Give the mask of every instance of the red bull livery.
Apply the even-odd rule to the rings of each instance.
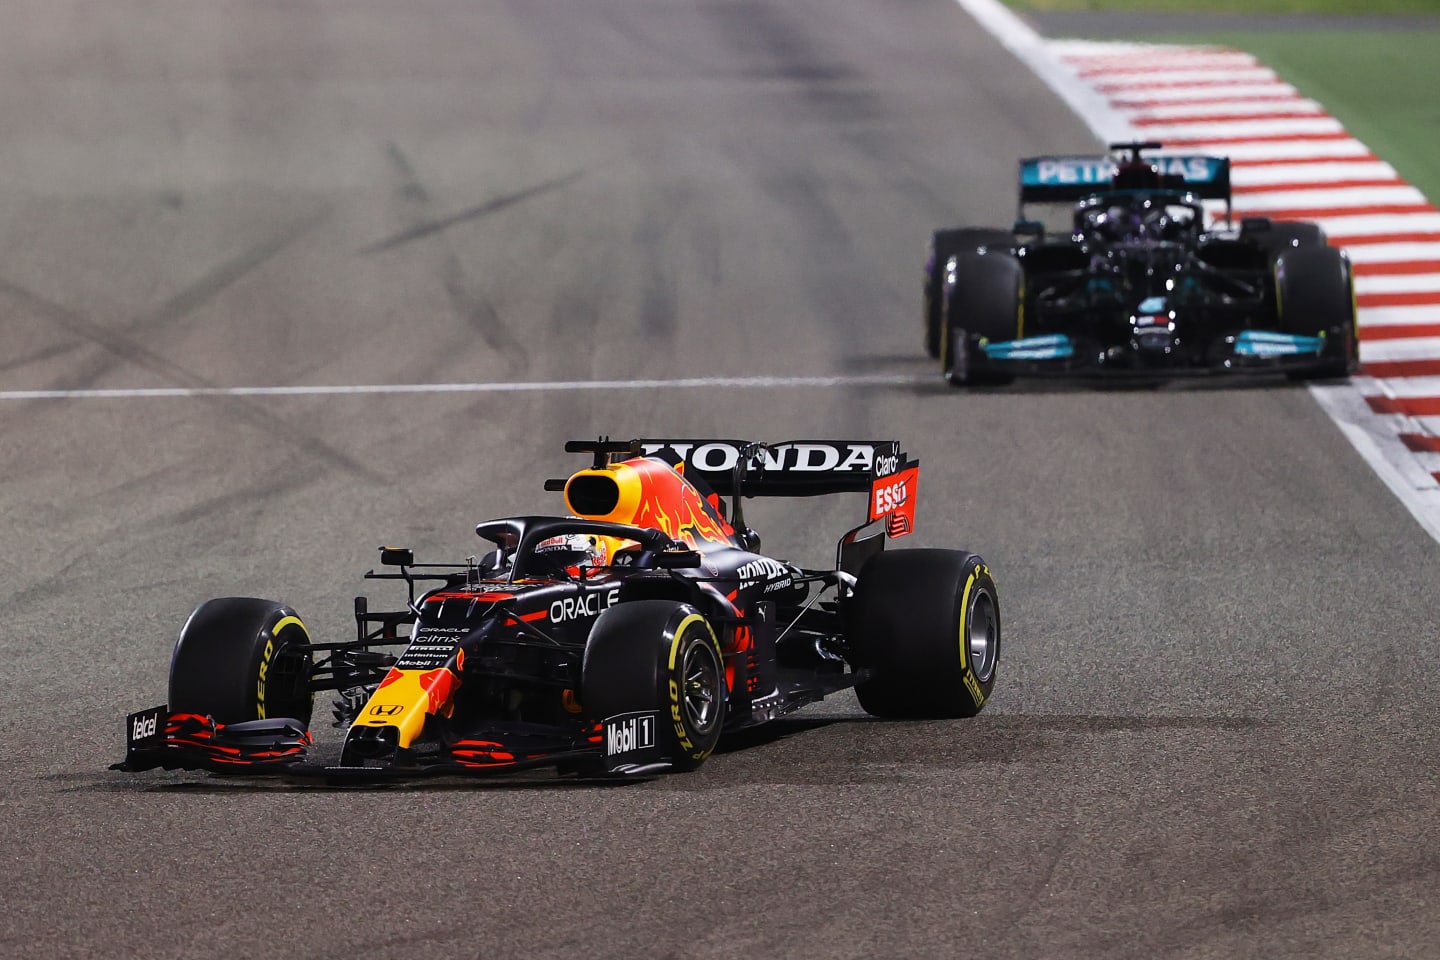
[[[1000,606],[993,576],[980,556],[961,550],[884,548],[913,529],[920,467],[892,441],[601,440],[569,442],[566,450],[591,455],[592,465],[545,487],[562,494],[566,515],[511,516],[476,526],[487,552],[457,565],[417,563],[411,549],[381,547],[382,571],[365,577],[404,582],[408,598],[402,610],[372,610],[366,597],[355,598],[356,634],[348,640],[315,639],[295,611],[278,602],[243,596],[201,603],[181,630],[171,660],[168,703],[127,717],[125,772],[157,768],[358,780],[501,772],[541,766],[580,776],[631,776],[699,767],[726,732],[764,722],[853,686],[865,710],[884,717],[967,717],[983,709],[995,685],[1000,649]],[[866,521],[840,537],[833,569],[809,569],[766,555],[743,515],[744,498],[849,493],[867,496]],[[330,696],[337,743],[318,745],[311,729],[316,694]]]

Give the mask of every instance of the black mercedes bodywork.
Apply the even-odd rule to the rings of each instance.
[[[1004,383],[1018,375],[1139,375],[1145,377],[1281,371],[1297,376],[1344,376],[1353,370],[1357,359],[1353,281],[1349,262],[1315,224],[1248,218],[1235,227],[1230,219],[1230,171],[1226,157],[1147,155],[1158,143],[1113,144],[1117,157],[1035,157],[1020,161],[1020,215],[1012,228],[962,228],[935,233],[926,270],[926,347],[941,360],[944,376],[955,385]],[[1029,204],[1068,205],[1070,221],[1058,230],[1030,217]]]

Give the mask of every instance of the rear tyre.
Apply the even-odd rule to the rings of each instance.
[[[1293,372],[1292,379],[1348,377],[1358,367],[1357,322],[1352,270],[1347,256],[1339,249],[1322,246],[1295,248],[1281,254],[1275,263],[1276,303],[1278,328],[1281,332],[1306,336],[1322,336],[1325,342],[1321,355],[1322,365],[1317,369]]]
[[[1247,231],[1242,229],[1242,240],[1250,241],[1263,250],[1272,262],[1281,254],[1297,249],[1307,249],[1325,247],[1328,243],[1327,236],[1318,224],[1301,221],[1268,221],[1268,228]]]
[[[714,630],[702,613],[687,604],[664,600],[636,600],[609,607],[597,619],[586,644],[582,666],[581,699],[587,714],[596,721],[627,714],[657,712],[657,738],[660,754],[678,770],[698,769],[718,743],[725,717],[726,683],[723,657]]]
[[[1001,342],[1017,339],[1020,335],[1024,281],[1022,268],[1017,258],[1008,254],[985,254],[967,253],[956,256],[953,283],[946,288],[944,310],[944,333],[940,360],[945,379],[954,386],[1002,385],[1013,381],[1013,375],[989,369],[981,344],[991,341]]]
[[[857,699],[869,714],[889,718],[971,717],[987,703],[996,681],[1001,645],[999,601],[994,580],[982,558],[970,553],[937,549],[916,549],[877,554],[864,565],[847,608],[847,622],[857,665],[869,668],[869,678],[856,686]]]
[[[923,296],[925,325],[924,346],[929,357],[936,358],[940,357],[943,316],[943,297],[946,264],[950,258],[961,253],[972,253],[991,250],[1008,251],[1013,248],[1015,241],[1013,232],[995,228],[957,228],[934,232],[926,268]]]
[[[168,708],[173,712],[206,715],[223,724],[281,718],[295,719],[308,728],[313,711],[313,694],[309,686],[314,667],[308,630],[295,612],[281,603],[262,599],[233,597],[213,599],[199,605],[181,629],[171,660]]]

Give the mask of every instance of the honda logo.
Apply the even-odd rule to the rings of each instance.
[[[377,705],[371,707],[368,712],[373,716],[381,716],[388,717],[393,716],[403,711],[404,707],[400,705]]]

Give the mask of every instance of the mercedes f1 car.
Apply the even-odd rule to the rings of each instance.
[[[180,630],[170,666],[168,703],[127,716],[125,770],[186,769],[346,780],[501,772],[543,765],[583,776],[622,776],[699,767],[725,732],[762,723],[852,686],[866,711],[882,717],[968,717],[983,709],[996,681],[1002,628],[996,585],[985,562],[972,552],[942,549],[885,550],[888,541],[912,531],[919,467],[893,442],[793,442],[769,445],[724,440],[570,441],[565,449],[591,455],[591,465],[545,487],[562,493],[568,516],[523,516],[480,523],[475,529],[489,551],[455,565],[417,563],[409,548],[381,547],[382,571],[364,577],[405,583],[409,599],[400,609],[374,610],[363,595],[353,602],[357,633],[349,640],[317,641],[294,610],[278,601],[225,597],[200,604]],[[834,569],[806,569],[761,553],[759,536],[743,521],[744,498],[822,495],[848,491],[867,494],[866,521],[840,537]],[[328,761],[318,757],[310,726],[314,697],[333,694],[333,716],[344,737]]]
[[[1246,218],[1233,228],[1229,160],[1215,156],[1148,154],[1161,143],[1112,143],[1113,156],[1038,157],[1020,161],[1019,215],[1012,229],[962,228],[935,232],[924,277],[925,346],[952,385],[1003,384],[1018,375],[1135,374],[1147,377],[1240,372],[1284,372],[1295,378],[1347,376],[1357,362],[1356,310],[1350,262],[1315,223]],[[1070,205],[1069,224],[1048,232],[1044,220],[1029,219],[1029,204]],[[1207,202],[1224,210],[1214,229],[1206,228]]]

